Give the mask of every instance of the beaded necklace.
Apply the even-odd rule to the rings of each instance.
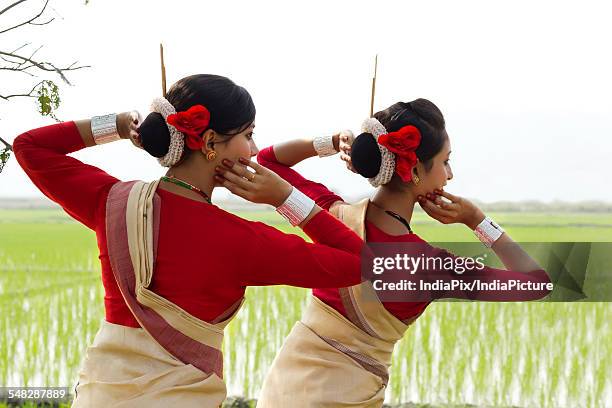
[[[195,192],[201,195],[205,199],[207,203],[212,204],[209,196],[197,187],[189,183],[179,179],[173,176],[162,176],[161,179],[163,181],[169,182],[179,186]]]

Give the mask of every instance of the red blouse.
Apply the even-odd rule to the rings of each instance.
[[[322,208],[328,210],[333,203],[344,200],[321,183],[317,183],[305,178],[291,168],[279,162],[276,157],[272,145],[260,151],[257,158],[259,163],[275,172],[311,198]],[[550,282],[547,274],[542,270],[526,273],[486,267],[482,271],[472,272],[488,279],[497,279],[505,281],[512,279],[523,281],[544,282]],[[403,321],[411,320],[420,315],[431,302],[383,302],[384,307],[397,318]],[[426,242],[414,233],[397,236],[387,234],[367,219],[365,225],[367,242]],[[337,310],[346,317],[348,317],[343,306],[338,289],[330,288],[314,288],[313,295]],[[495,295],[485,291],[473,294],[472,299],[479,300],[489,300],[494,299]],[[547,292],[533,293],[538,298],[545,296]],[[454,256],[449,253],[444,251],[446,256]]]
[[[247,286],[273,285],[282,284],[308,288],[349,286],[360,282],[360,252],[364,241],[326,211],[318,212],[303,229],[314,243],[307,243],[299,236],[285,233],[260,222],[247,221],[215,206],[158,189],[161,200],[160,230],[154,277],[151,289],[202,320],[212,321],[242,298]],[[96,233],[102,268],[102,279],[105,290],[106,321],[132,327],[140,327],[124,301],[116,283],[109,263],[105,227],[105,204],[111,186],[119,181],[102,170],[66,155],[86,147],[74,122],[65,122],[29,131],[16,138],[13,147],[18,162],[32,181],[47,197],[61,205],[67,213]]]

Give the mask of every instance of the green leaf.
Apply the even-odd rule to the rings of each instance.
[[[1,173],[3,169],[8,160],[9,160],[11,152],[9,148],[7,147],[8,148],[4,148],[0,153],[0,171]]]
[[[46,81],[42,81],[37,90],[37,105],[39,113],[43,116],[49,116],[59,121],[59,120],[55,115],[55,110],[59,107],[60,103],[59,88],[54,82],[49,80],[44,80]]]

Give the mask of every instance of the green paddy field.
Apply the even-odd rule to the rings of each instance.
[[[612,302],[572,302],[490,303],[436,302],[419,318],[396,349],[387,396],[388,404],[411,402],[436,406],[451,404],[472,404],[480,406],[559,407],[612,407]],[[52,210],[0,210],[0,386],[73,386],[85,351],[95,335],[103,316],[103,295],[94,233],[72,220],[61,211]],[[272,359],[305,305],[309,291],[285,287],[249,288],[245,307],[227,329],[224,347],[229,395],[255,398]],[[612,214],[568,213],[490,213],[516,240],[525,242],[586,241],[612,242]],[[462,226],[443,226],[421,213],[416,213],[411,224],[416,233],[431,242],[474,241],[472,233]],[[271,211],[240,213],[242,217],[264,221],[288,232],[298,233]]]

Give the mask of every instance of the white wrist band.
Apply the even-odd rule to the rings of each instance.
[[[295,187],[293,187],[291,193],[284,203],[277,208],[276,211],[289,221],[291,225],[296,226],[303,222],[307,217],[315,206],[315,202]]]
[[[122,139],[121,138],[117,131],[117,127],[116,122],[117,116],[115,113],[101,116],[95,116],[91,118],[91,128],[93,136],[94,142],[99,145],[115,141]]]
[[[478,225],[474,231],[475,234],[484,245],[489,248],[499,239],[504,232],[503,228],[496,223],[489,217],[485,217],[485,219]]]
[[[313,139],[313,146],[319,157],[324,157],[331,156],[338,153],[335,149],[333,143],[333,137],[331,134],[326,136],[318,136]]]

